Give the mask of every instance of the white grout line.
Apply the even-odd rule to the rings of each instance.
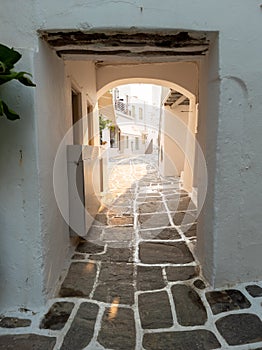
[[[63,329],[57,337],[56,346],[55,344],[54,350],[59,350],[61,347],[65,337],[67,333],[71,327],[77,313],[81,304],[81,302],[80,300],[76,300],[75,303],[75,305],[68,319],[66,324]]]
[[[93,299],[93,296],[95,291],[98,284],[98,281],[101,269],[102,262],[100,261],[98,261],[97,263],[96,261],[97,271],[95,279],[93,286],[91,293],[90,291],[89,299]]]

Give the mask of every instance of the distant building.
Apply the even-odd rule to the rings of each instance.
[[[160,116],[161,88],[160,86],[149,84],[131,84],[127,85],[123,85],[113,89],[114,103],[116,119],[116,122],[121,131],[122,152],[127,153],[145,153],[151,144],[155,150],[158,146],[158,131]]]

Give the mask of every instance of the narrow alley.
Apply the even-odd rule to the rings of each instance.
[[[187,193],[182,189],[178,178],[160,178],[153,155],[141,155],[134,158],[117,157],[111,160],[111,166],[109,174],[109,188],[103,199],[103,203],[91,229],[85,239],[81,239],[72,258],[69,270],[63,281],[58,297],[50,301],[43,314],[27,315],[25,319],[5,318],[0,319],[1,334],[0,339],[0,349],[47,349],[76,350],[80,349],[149,350],[163,350],[238,349],[262,349],[262,329],[261,314],[262,286],[243,284],[224,290],[213,291],[201,276],[201,269],[195,258],[194,251],[196,240],[196,210]]]

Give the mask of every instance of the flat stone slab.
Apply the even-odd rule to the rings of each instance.
[[[95,260],[111,262],[132,262],[133,260],[133,252],[132,248],[128,248],[120,247],[121,248],[115,247],[107,247],[106,251],[104,254],[98,255],[92,255],[89,257],[91,260]],[[123,246],[123,242],[119,245]]]
[[[116,300],[122,304],[132,305],[134,302],[134,290],[133,279],[134,269],[133,264],[119,263],[102,263],[100,274],[98,280],[97,286],[94,293],[93,299],[104,302],[111,303]]]
[[[70,328],[65,336],[62,346],[59,350],[81,350],[89,344],[93,337],[94,328],[99,308],[96,304],[91,303],[87,302],[83,302],[80,306],[78,310],[72,323]]]
[[[56,343],[56,338],[54,337],[50,337],[34,334],[15,334],[13,335],[4,335],[0,336],[0,350],[52,350],[54,347]]]
[[[140,214],[138,218],[138,219],[140,226],[141,229],[151,228],[155,228],[160,227],[170,226],[170,223],[169,218],[167,214]]]
[[[138,207],[138,211],[140,214],[147,213],[164,212],[166,211],[166,208],[163,202],[159,201],[153,201],[149,202],[149,201],[145,203],[141,203]]]
[[[72,256],[72,260],[85,260],[86,256],[85,258],[85,255],[81,254],[75,254]]]
[[[169,263],[180,264],[189,263],[195,260],[193,257],[185,242],[143,242],[139,244],[139,257],[142,263],[151,264],[162,264]]]
[[[165,268],[168,281],[183,281],[191,279],[199,275],[199,268],[195,266],[181,266],[175,267],[169,266]]]
[[[73,262],[70,267],[67,275],[61,287],[60,296],[65,297],[88,297],[92,290],[93,286],[96,276],[97,269],[96,264],[89,262]]]
[[[169,332],[149,333],[144,335],[143,340],[143,347],[147,350],[167,350],[171,349],[178,350],[208,350],[217,349],[221,347],[217,339],[213,333],[207,330],[192,330],[194,331]]]
[[[95,244],[91,242],[83,240],[81,240],[76,249],[76,252],[84,253],[89,254],[94,254],[102,252],[104,250],[104,246]]]
[[[209,303],[212,310],[213,314],[220,314],[218,313],[234,310],[249,308],[251,305],[249,301],[246,298],[240,291],[232,289],[228,289],[230,290],[218,291],[214,291],[206,293],[206,297],[208,302]]]
[[[114,216],[118,216],[125,215],[129,216],[131,215],[133,211],[131,206],[125,206],[117,207],[111,206],[109,212],[108,210],[108,215],[109,217]]]
[[[115,227],[111,228],[105,228],[103,236],[103,241],[108,242],[116,242],[131,241],[134,237],[134,231],[133,227]]]
[[[137,289],[140,290],[148,290],[161,289],[165,287],[166,285],[163,279],[162,271],[162,267],[148,266],[150,267],[144,266],[139,266],[138,264],[137,269],[137,275],[136,279],[137,283]]]
[[[133,282],[134,274],[134,265],[130,263],[109,263],[103,262],[101,266],[100,273],[98,279],[98,283],[102,282],[127,283],[131,283]]]
[[[175,305],[178,323],[183,326],[191,326],[204,325],[207,320],[207,313],[202,301],[197,292],[190,287],[186,285],[172,285],[171,290]]]
[[[107,215],[104,213],[100,213],[96,215],[95,218],[94,224],[95,223],[97,225],[107,225]]]
[[[195,222],[196,216],[196,212],[188,212],[182,211],[180,212],[172,213],[173,216],[172,216],[174,224],[178,226],[182,224],[183,225],[192,224]]]
[[[237,345],[248,344],[257,342],[262,341],[262,323],[257,315],[244,313],[245,314],[236,314],[230,315],[223,317],[216,321],[216,326],[218,330],[223,337],[229,345]]]
[[[194,225],[185,225],[185,226],[183,225],[180,227],[186,237],[190,238],[192,237],[196,237],[197,235],[197,224],[192,224]]]
[[[262,288],[260,286],[256,285],[250,285],[246,287],[247,292],[253,297],[255,298],[260,297],[262,297]]]
[[[154,230],[144,230],[139,232],[141,238],[146,239],[153,240],[151,239],[166,240],[172,240],[181,239],[181,237],[177,230],[173,227],[169,227],[167,228],[160,229]]]
[[[101,226],[97,226],[93,225],[89,230],[85,238],[86,241],[93,242],[100,242],[100,237],[102,233],[103,229],[103,227]]]
[[[114,226],[118,226],[133,225],[134,221],[134,217],[132,216],[111,216],[113,217],[109,217],[108,222],[109,225]]]
[[[195,204],[193,202],[190,197],[182,197],[179,202],[178,210],[180,211],[181,210],[195,210],[196,208]]]
[[[55,330],[59,330],[63,328],[67,321],[69,317],[74,306],[74,303],[68,302],[57,302],[52,305],[47,314],[46,313],[40,324],[40,328]]]
[[[166,190],[163,192],[165,200],[167,201],[174,200],[178,200],[185,197],[188,197],[188,194],[186,193],[179,193],[177,189],[172,190],[174,191],[170,191],[166,192]]]
[[[173,319],[172,315],[169,301],[167,293],[164,291],[159,291],[161,292],[156,292],[141,294],[138,297],[138,305],[142,328],[147,329],[167,328],[173,326]]]
[[[0,315],[0,327],[5,328],[14,328],[27,327],[31,325],[31,320],[29,319],[25,319],[14,317],[3,317],[3,319]]]
[[[193,282],[195,283],[193,283],[196,288],[202,290],[206,288],[206,286],[204,282],[202,280],[198,279]]]
[[[116,206],[128,206],[132,205],[132,201],[131,199],[126,197],[127,198],[123,198],[119,197],[119,198],[113,201],[113,205]]]
[[[117,304],[115,306],[113,305],[105,310],[102,320],[101,328],[98,335],[98,341],[101,345],[107,349],[124,350],[135,350],[136,340],[135,326],[134,315],[133,310],[125,308],[118,307]]]

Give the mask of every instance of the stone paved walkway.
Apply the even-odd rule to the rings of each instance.
[[[50,301],[45,310],[34,315],[25,311],[24,318],[3,316],[0,320],[0,349],[20,349],[103,350],[160,350],[262,349],[262,282],[236,285],[224,290],[212,290],[201,276],[201,270],[194,253],[196,241],[196,209],[186,192],[182,190],[177,178],[162,179],[159,175],[150,155],[134,159],[121,159],[112,163],[109,189],[103,199],[103,204],[87,237],[81,240],[73,256],[69,270],[61,286],[58,297]]]

